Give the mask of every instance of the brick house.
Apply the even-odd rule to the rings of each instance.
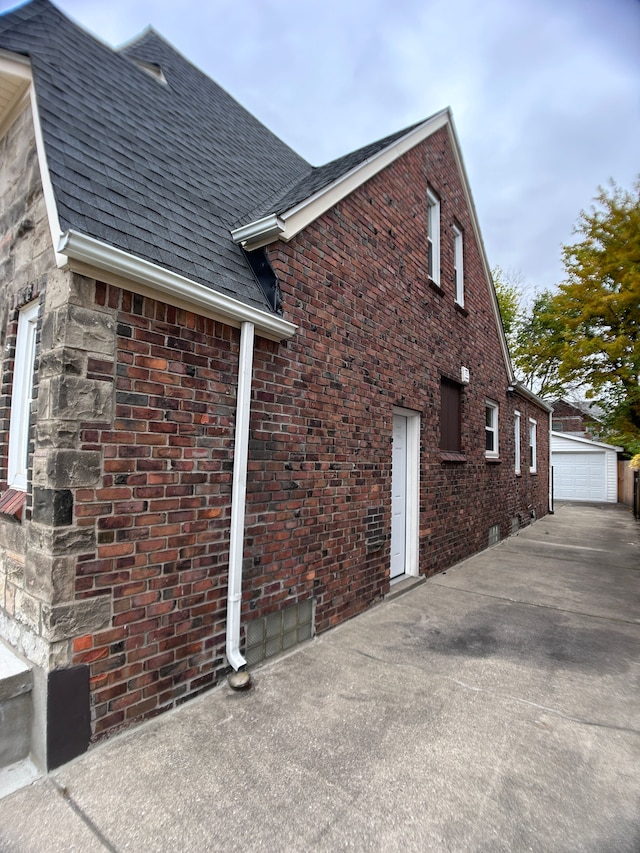
[[[30,664],[34,673],[32,753],[41,764],[54,767],[86,749],[91,740],[168,709],[214,685],[230,670],[242,669],[354,616],[388,594],[391,584],[438,572],[548,512],[549,410],[513,376],[494,292],[451,113],[444,112],[320,168],[313,168],[151,30],[120,51],[110,49],[71,23],[47,0],[36,0],[0,18],[0,232],[2,375],[0,410],[0,637]]]
[[[564,432],[588,438],[594,438],[594,432],[596,436],[602,426],[598,406],[587,401],[573,402],[560,398],[551,403],[553,410],[552,429],[558,432]]]

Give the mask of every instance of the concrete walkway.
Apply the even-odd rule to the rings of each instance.
[[[169,714],[99,746],[80,759],[0,802],[0,851],[6,852],[175,851],[514,851],[636,853],[640,848],[640,526],[624,507],[564,505],[519,534],[309,643],[305,647],[254,672],[254,689],[241,695],[223,686]]]

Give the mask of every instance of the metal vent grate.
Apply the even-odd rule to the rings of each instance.
[[[313,636],[313,627],[314,603],[313,599],[309,599],[262,618],[254,620],[246,625],[246,645],[245,656],[248,666],[253,665],[289,649]]]
[[[489,529],[488,536],[488,546],[496,545],[500,541],[500,525],[494,525]]]

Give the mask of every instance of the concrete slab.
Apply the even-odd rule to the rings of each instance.
[[[65,797],[44,780],[0,802],[0,850],[62,850],[68,836],[86,842],[82,850],[141,851],[359,850],[510,851],[537,850],[636,853],[640,847],[640,721],[639,717],[640,631],[632,601],[638,590],[640,546],[628,545],[639,532],[631,516],[595,507],[561,510],[514,538],[372,610],[289,655],[255,670],[253,690],[236,694],[226,686],[96,748],[52,775]],[[585,560],[585,547],[606,553]],[[617,530],[612,540],[601,526]]]

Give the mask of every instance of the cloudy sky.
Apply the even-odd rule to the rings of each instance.
[[[573,240],[572,230],[581,209],[589,207],[598,187],[612,178],[629,189],[640,173],[640,0],[315,0],[57,0],[56,5],[74,20],[114,47],[126,42],[150,24],[310,162],[316,166],[429,116],[447,105],[452,107],[490,264],[520,275],[529,289],[553,286],[563,278],[560,245]],[[13,0],[0,0],[0,12],[17,5]]]

